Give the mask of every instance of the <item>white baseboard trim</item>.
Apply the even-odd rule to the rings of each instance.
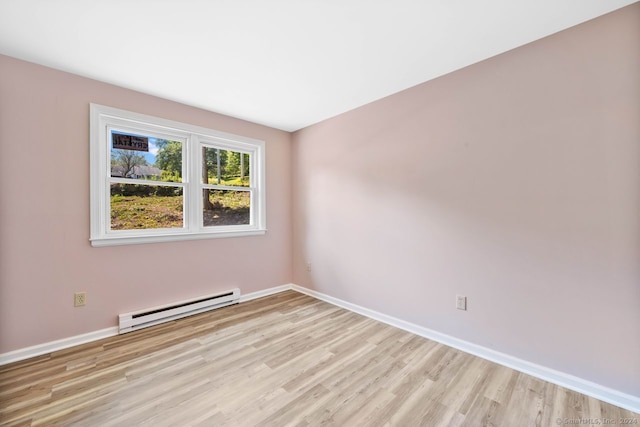
[[[37,345],[0,354],[0,366],[57,351],[109,337],[118,335],[118,326],[112,327],[87,333],[66,338]],[[241,295],[239,302],[244,302],[292,289],[292,284],[288,284]]]
[[[106,338],[118,335],[118,326],[112,327],[79,335],[37,345],[0,354],[0,366],[34,357],[53,352],[71,347]]]
[[[549,382],[631,411],[640,413],[640,397],[618,391],[584,379],[540,365],[463,340],[363,307],[307,288],[292,284],[291,289],[348,310],[412,333],[457,349]]]
[[[240,296],[240,303],[267,296],[292,289],[293,284],[287,284],[278,286],[246,294]]]

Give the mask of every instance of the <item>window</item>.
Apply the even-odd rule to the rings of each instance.
[[[98,246],[265,234],[264,142],[204,128],[98,105],[91,104],[91,244]]]

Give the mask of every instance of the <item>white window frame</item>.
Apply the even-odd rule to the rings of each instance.
[[[169,120],[91,103],[90,108],[90,204],[91,228],[90,239],[92,246],[104,246],[231,237],[252,236],[266,234],[265,165],[265,145],[263,141]],[[112,128],[129,131],[133,133],[159,137],[182,142],[183,171],[181,183],[161,182],[163,186],[183,187],[183,210],[184,226],[180,228],[123,230],[111,230],[110,193],[110,183],[115,182],[130,184],[158,185],[156,182],[111,177],[109,136]],[[249,187],[213,185],[202,183],[202,146],[250,154],[250,180]],[[203,226],[203,189],[246,191],[251,192],[250,225]]]

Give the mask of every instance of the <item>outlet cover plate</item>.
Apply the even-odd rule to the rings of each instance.
[[[77,307],[86,305],[86,292],[78,292],[74,294],[74,306]]]

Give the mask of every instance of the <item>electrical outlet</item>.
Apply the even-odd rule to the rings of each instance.
[[[467,301],[466,296],[462,296],[458,295],[456,297],[456,307],[458,310],[462,310],[466,311],[467,309]]]
[[[306,266],[307,268],[307,272],[311,272],[312,270],[312,265],[309,261]]]
[[[86,292],[78,292],[74,294],[74,306],[77,307],[86,305]]]

